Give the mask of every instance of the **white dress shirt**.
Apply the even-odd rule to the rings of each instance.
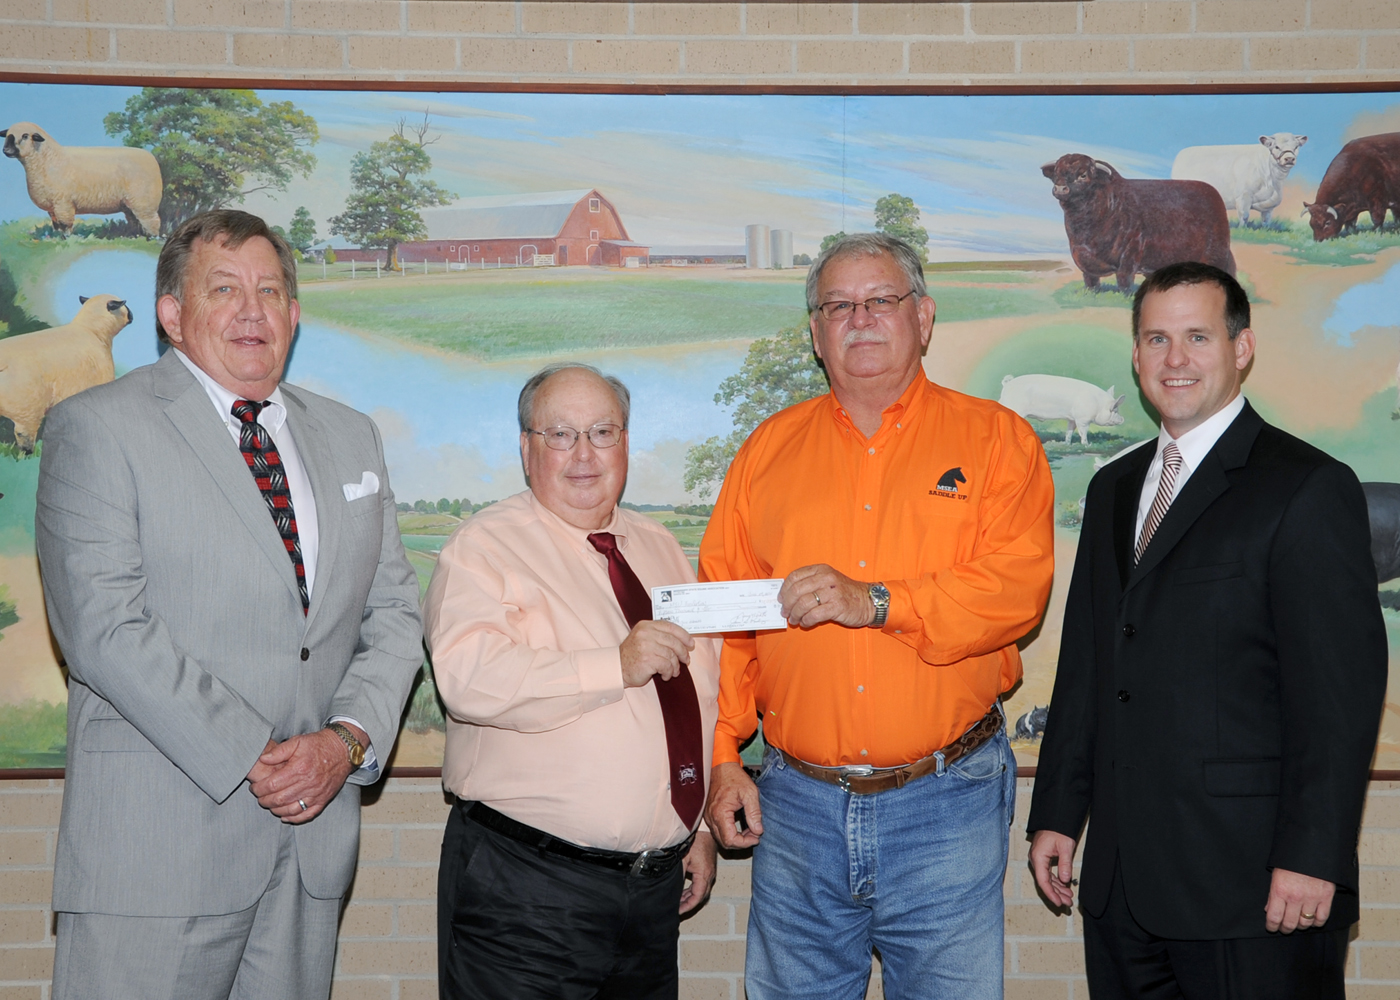
[[[287,412],[279,387],[270,393],[257,421],[267,430],[276,448],[287,478],[301,550],[308,598],[313,592],[319,544],[318,523],[315,499],[309,478],[286,420]],[[176,347],[171,348],[204,389],[235,443],[240,445],[242,422],[231,413],[234,403],[241,398],[217,382]],[[379,767],[372,745],[366,745],[364,763],[356,773],[365,772],[362,776],[377,775]],[[364,727],[355,719],[343,716],[336,716],[326,721],[348,723],[363,731]]]
[[[1245,397],[1238,393],[1230,402],[1206,420],[1181,436],[1176,442],[1182,458],[1182,464],[1175,481],[1172,500],[1176,498],[1193,472],[1215,445],[1219,438],[1243,410]],[[1164,425],[1160,431],[1155,455],[1144,480],[1133,534],[1134,544],[1140,538],[1143,526],[1156,497],[1163,470],[1162,451],[1173,439]]]

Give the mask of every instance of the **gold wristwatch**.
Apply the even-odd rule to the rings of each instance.
[[[347,727],[340,723],[334,722],[329,724],[326,728],[333,732],[340,740],[346,744],[349,763],[357,769],[363,765],[365,757],[365,747],[359,742]]]

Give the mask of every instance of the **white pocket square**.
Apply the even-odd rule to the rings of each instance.
[[[360,482],[343,484],[342,489],[347,502],[378,493],[380,484],[376,474],[370,471],[365,471]]]

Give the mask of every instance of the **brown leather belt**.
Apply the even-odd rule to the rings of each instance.
[[[902,787],[909,782],[937,771],[941,762],[945,767],[977,750],[993,737],[1002,728],[1003,718],[998,708],[994,706],[986,715],[954,742],[934,753],[910,764],[891,768],[875,768],[863,765],[850,765],[839,767],[823,767],[803,761],[778,749],[786,764],[802,774],[840,787],[853,794],[871,794]]]

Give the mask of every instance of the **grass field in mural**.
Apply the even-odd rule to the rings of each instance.
[[[1400,482],[1396,365],[1400,358],[1400,222],[1363,212],[1337,236],[1318,241],[1304,208],[1338,187],[1328,169],[1344,144],[1400,133],[1398,94],[1062,97],[819,97],[220,92],[2,83],[15,153],[0,165],[0,769],[63,763],[65,676],[46,626],[33,537],[34,492],[42,441],[27,451],[27,413],[7,411],[21,364],[4,367],[55,327],[82,323],[79,296],[114,295],[127,301],[135,320],[110,341],[116,374],[156,360],[152,282],[160,240],[147,213],[48,210],[27,183],[54,149],[142,144],[165,173],[160,232],[201,206],[241,205],[283,228],[298,250],[302,321],[287,378],[373,415],[383,434],[407,554],[425,588],[444,540],[474,511],[521,489],[514,399],[524,378],[546,361],[576,357],[622,376],[633,391],[631,472],[624,500],[667,527],[693,560],[744,414],[794,401],[823,385],[803,339],[805,265],[829,235],[881,227],[923,249],[938,319],[924,367],[938,383],[1015,406],[1010,379],[1049,376],[1070,379],[1079,407],[1033,416],[1055,474],[1056,582],[1043,626],[1023,644],[1025,679],[1007,702],[1022,763],[1035,763],[1038,709],[1050,703],[1063,604],[1088,482],[1101,464],[1158,432],[1130,370],[1129,303],[1112,274],[1086,276],[1066,237],[1066,212],[1083,210],[1052,195],[1054,166],[1085,153],[1093,183],[1171,179],[1189,147],[1262,170],[1242,225],[1239,192],[1218,192],[1231,262],[1254,302],[1259,349],[1245,392],[1265,417],[1343,458],[1364,481]],[[396,764],[436,765],[442,750],[442,713],[426,666],[406,713]],[[1186,239],[1207,220],[1145,213],[1141,240]],[[1400,768],[1400,698],[1390,695],[1375,766]],[[1390,580],[1379,594],[1393,639],[1392,674],[1400,678],[1400,582]],[[201,133],[201,115],[216,103],[241,126]],[[385,171],[405,150],[416,167],[395,182]],[[181,133],[159,110],[182,109]],[[203,172],[166,166],[197,161]]]

